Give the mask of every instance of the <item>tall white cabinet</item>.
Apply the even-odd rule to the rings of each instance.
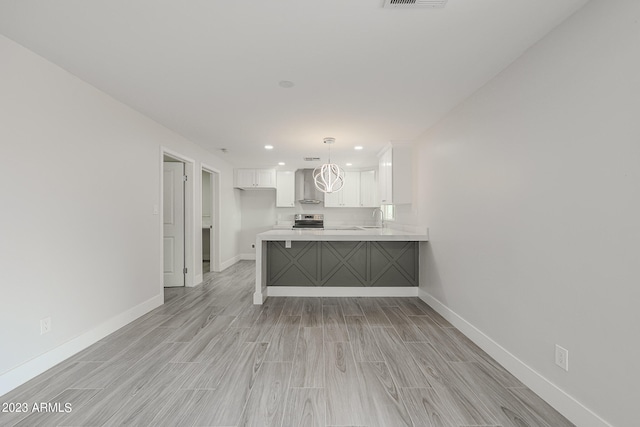
[[[295,207],[295,171],[276,171],[276,207]]]
[[[376,170],[360,171],[360,207],[378,207],[380,206],[378,194],[377,174]]]
[[[405,143],[392,143],[379,153],[379,192],[381,204],[412,204],[412,175],[411,144]]]

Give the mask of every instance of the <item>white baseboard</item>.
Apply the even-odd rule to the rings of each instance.
[[[220,271],[222,271],[230,267],[236,263],[242,260],[253,260],[257,259],[255,253],[243,253],[235,256],[225,261],[221,262],[220,267]]]
[[[230,267],[236,263],[241,260],[241,259],[240,255],[237,255],[233,257],[220,263],[220,271],[222,271]]]
[[[266,299],[266,294],[264,293],[254,292],[253,297],[253,301],[254,305],[259,305],[263,304]]]
[[[203,274],[199,274],[194,277],[194,283],[191,285],[186,286],[188,287],[195,287],[199,285],[203,282]]]
[[[526,364],[459,315],[425,291],[420,288],[419,297],[493,358],[533,391],[577,426],[602,427],[613,427],[589,409]]]
[[[84,333],[45,353],[32,359],[0,376],[0,396],[5,394],[68,358],[72,356],[145,314],[158,307],[164,303],[164,295],[160,294],[102,323],[93,329]]]
[[[306,297],[413,297],[418,296],[419,287],[334,287],[328,286],[324,287],[308,286],[267,286],[267,296]]]

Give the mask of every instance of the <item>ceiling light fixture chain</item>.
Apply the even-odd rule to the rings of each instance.
[[[329,154],[328,163],[322,165],[314,169],[313,174],[314,182],[317,189],[325,193],[331,193],[339,191],[344,187],[344,171],[336,164],[332,164],[331,161],[330,154],[331,144],[335,143],[335,138],[328,137],[323,140],[324,143],[329,145]]]

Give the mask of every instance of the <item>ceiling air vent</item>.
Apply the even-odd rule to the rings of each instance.
[[[415,8],[443,8],[446,4],[448,0],[384,0],[383,8],[392,9]]]
[[[319,161],[320,159],[320,157],[303,157],[303,160],[306,161]]]

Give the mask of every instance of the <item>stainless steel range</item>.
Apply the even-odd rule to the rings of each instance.
[[[293,229],[324,229],[324,214],[295,214],[294,218],[294,222]]]

